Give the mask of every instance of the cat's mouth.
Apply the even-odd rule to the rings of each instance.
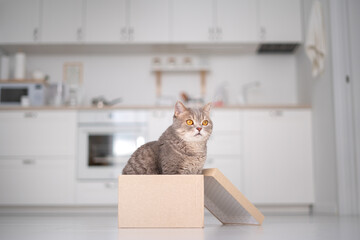
[[[202,134],[201,133],[197,133],[197,134],[194,135],[196,136],[202,136]]]

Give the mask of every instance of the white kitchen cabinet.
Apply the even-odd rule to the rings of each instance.
[[[4,157],[0,157],[0,205],[50,205],[61,204],[59,205],[73,204],[74,200],[74,158],[58,158],[52,157],[46,158],[42,157]]]
[[[290,42],[297,43],[302,41],[301,16],[301,4],[300,0],[259,0],[259,9],[260,41],[266,43],[273,43]]]
[[[75,155],[76,149],[76,111],[2,111],[0,114],[0,156],[70,156]]]
[[[155,0],[151,1],[145,0],[108,0],[104,1],[90,0],[86,0],[85,5],[85,42],[92,42],[169,42],[169,0]]]
[[[257,40],[258,12],[257,6],[257,1],[251,0],[200,0],[190,1],[192,0],[178,1],[172,1],[172,40],[175,42],[245,42],[253,42]]]
[[[78,42],[83,40],[83,0],[42,0],[41,19],[41,42],[48,43],[59,43]]]
[[[169,42],[169,31],[170,27],[169,22],[169,0],[154,0],[150,1],[146,0],[130,0],[129,21],[129,27],[130,41],[139,42]]]
[[[310,204],[314,202],[313,183],[312,148],[311,125],[311,114],[310,110],[251,110],[244,112],[244,193],[251,202],[259,204]]]
[[[75,198],[75,204],[80,205],[117,205],[118,201],[118,190],[116,181],[86,181],[80,181],[76,183]]]
[[[126,18],[126,0],[85,0],[85,42],[114,43],[126,40],[126,31],[125,26],[127,25]]]
[[[149,114],[148,119],[148,137],[149,141],[154,141],[158,140],[162,133],[171,125],[172,125],[173,121],[174,110],[151,110],[147,113]]]
[[[243,191],[243,172],[242,161],[240,157],[229,157],[225,155],[226,156],[209,156],[206,161],[204,167],[205,168],[218,168],[235,186],[241,191]]]
[[[243,152],[242,139],[242,124],[243,120],[241,111],[234,109],[215,109],[217,108],[211,110],[211,119],[213,123],[213,132],[207,144],[207,158],[204,168],[217,168],[237,187],[242,191],[243,187],[243,170],[242,166],[243,162],[242,156]]]
[[[0,0],[0,43],[30,43],[38,41],[39,28],[40,22],[39,14],[40,6],[40,0]]]
[[[171,5],[171,16],[172,34],[171,32],[173,42],[207,42],[213,39],[213,32],[215,24],[214,20],[213,5],[213,0],[183,0],[179,1],[175,0],[172,0]]]
[[[216,26],[215,30],[218,40],[222,42],[253,42],[257,41],[258,37],[258,16],[257,1],[253,0],[216,0],[216,20]]]

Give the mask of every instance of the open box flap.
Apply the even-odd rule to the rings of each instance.
[[[204,199],[205,207],[220,221],[224,224],[252,224],[261,225],[264,219],[263,214],[240,192],[217,168],[210,169],[203,169],[204,181]]]

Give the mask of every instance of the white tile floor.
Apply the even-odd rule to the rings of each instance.
[[[59,239],[64,240],[81,239],[88,240],[99,239],[104,240],[116,239],[123,240],[130,239],[134,240],[139,239],[177,239],[181,240],[204,239],[217,239],[221,240],[232,239],[277,239],[275,240],[283,239],[290,240],[294,239],[309,240],[317,239],[336,240],[360,240],[360,217],[311,216],[266,216],[263,226],[223,226],[216,219],[210,215],[205,215],[205,228],[201,229],[118,229],[116,216],[103,215],[61,216],[27,216],[0,216],[0,240],[36,239],[41,240]]]

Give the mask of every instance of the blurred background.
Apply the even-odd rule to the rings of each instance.
[[[205,167],[219,168],[248,199],[266,213],[356,215],[360,213],[360,114],[359,49],[360,35],[359,2],[355,0],[338,1],[288,0],[40,0],[0,0],[0,213],[83,212],[116,212],[117,200],[117,178],[132,152],[146,142],[156,140],[172,122],[173,106],[178,99],[188,106],[198,106],[213,101],[212,117],[215,130],[208,144],[208,157]]]

